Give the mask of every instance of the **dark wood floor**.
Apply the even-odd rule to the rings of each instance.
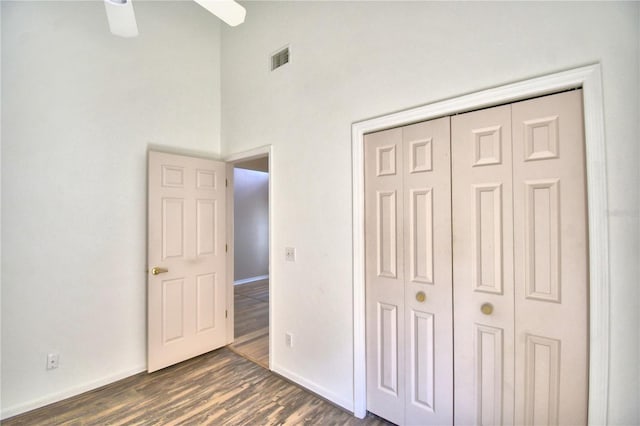
[[[228,347],[242,356],[268,369],[269,366],[269,280],[262,280],[255,282],[234,286],[234,330],[235,342]]]
[[[142,373],[95,390],[1,422],[4,426],[25,425],[388,425],[385,421],[372,415],[361,420],[304,390],[271,373],[267,370],[227,349],[223,348],[150,374]]]
[[[269,324],[268,311],[269,313],[269,279],[234,286],[235,327],[234,329],[236,337],[243,336],[260,329],[267,328]]]

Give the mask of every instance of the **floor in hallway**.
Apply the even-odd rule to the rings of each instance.
[[[234,320],[235,326],[234,330],[235,342],[228,347],[233,351],[250,360],[268,369],[269,365],[269,280],[261,280],[255,282],[234,286],[234,306],[235,312]]]

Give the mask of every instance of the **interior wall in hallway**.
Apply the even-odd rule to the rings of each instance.
[[[268,198],[269,180],[269,173],[239,168],[234,168],[234,282],[241,283],[254,279],[260,279],[269,275],[269,239],[268,216],[269,202]]]

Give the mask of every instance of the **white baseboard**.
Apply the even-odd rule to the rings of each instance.
[[[239,280],[234,281],[234,285],[240,285],[249,283],[257,281],[264,280],[269,278],[269,275],[259,275],[261,276],[257,276]]]
[[[112,375],[90,382],[69,388],[60,392],[53,393],[41,398],[3,409],[0,415],[0,420],[4,420],[11,417],[72,397],[101,387],[142,372],[146,371],[146,365],[144,365]]]
[[[278,365],[274,363],[271,363],[271,370],[275,373],[295,383],[317,395],[339,406],[352,413],[354,412],[354,401],[346,399],[323,387]]]

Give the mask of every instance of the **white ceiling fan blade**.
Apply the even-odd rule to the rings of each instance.
[[[246,9],[234,0],[193,0],[215,15],[226,23],[231,26],[236,26],[244,22],[246,14]]]
[[[122,37],[135,37],[139,35],[132,2],[131,0],[104,0],[106,12],[110,30],[112,34]]]

